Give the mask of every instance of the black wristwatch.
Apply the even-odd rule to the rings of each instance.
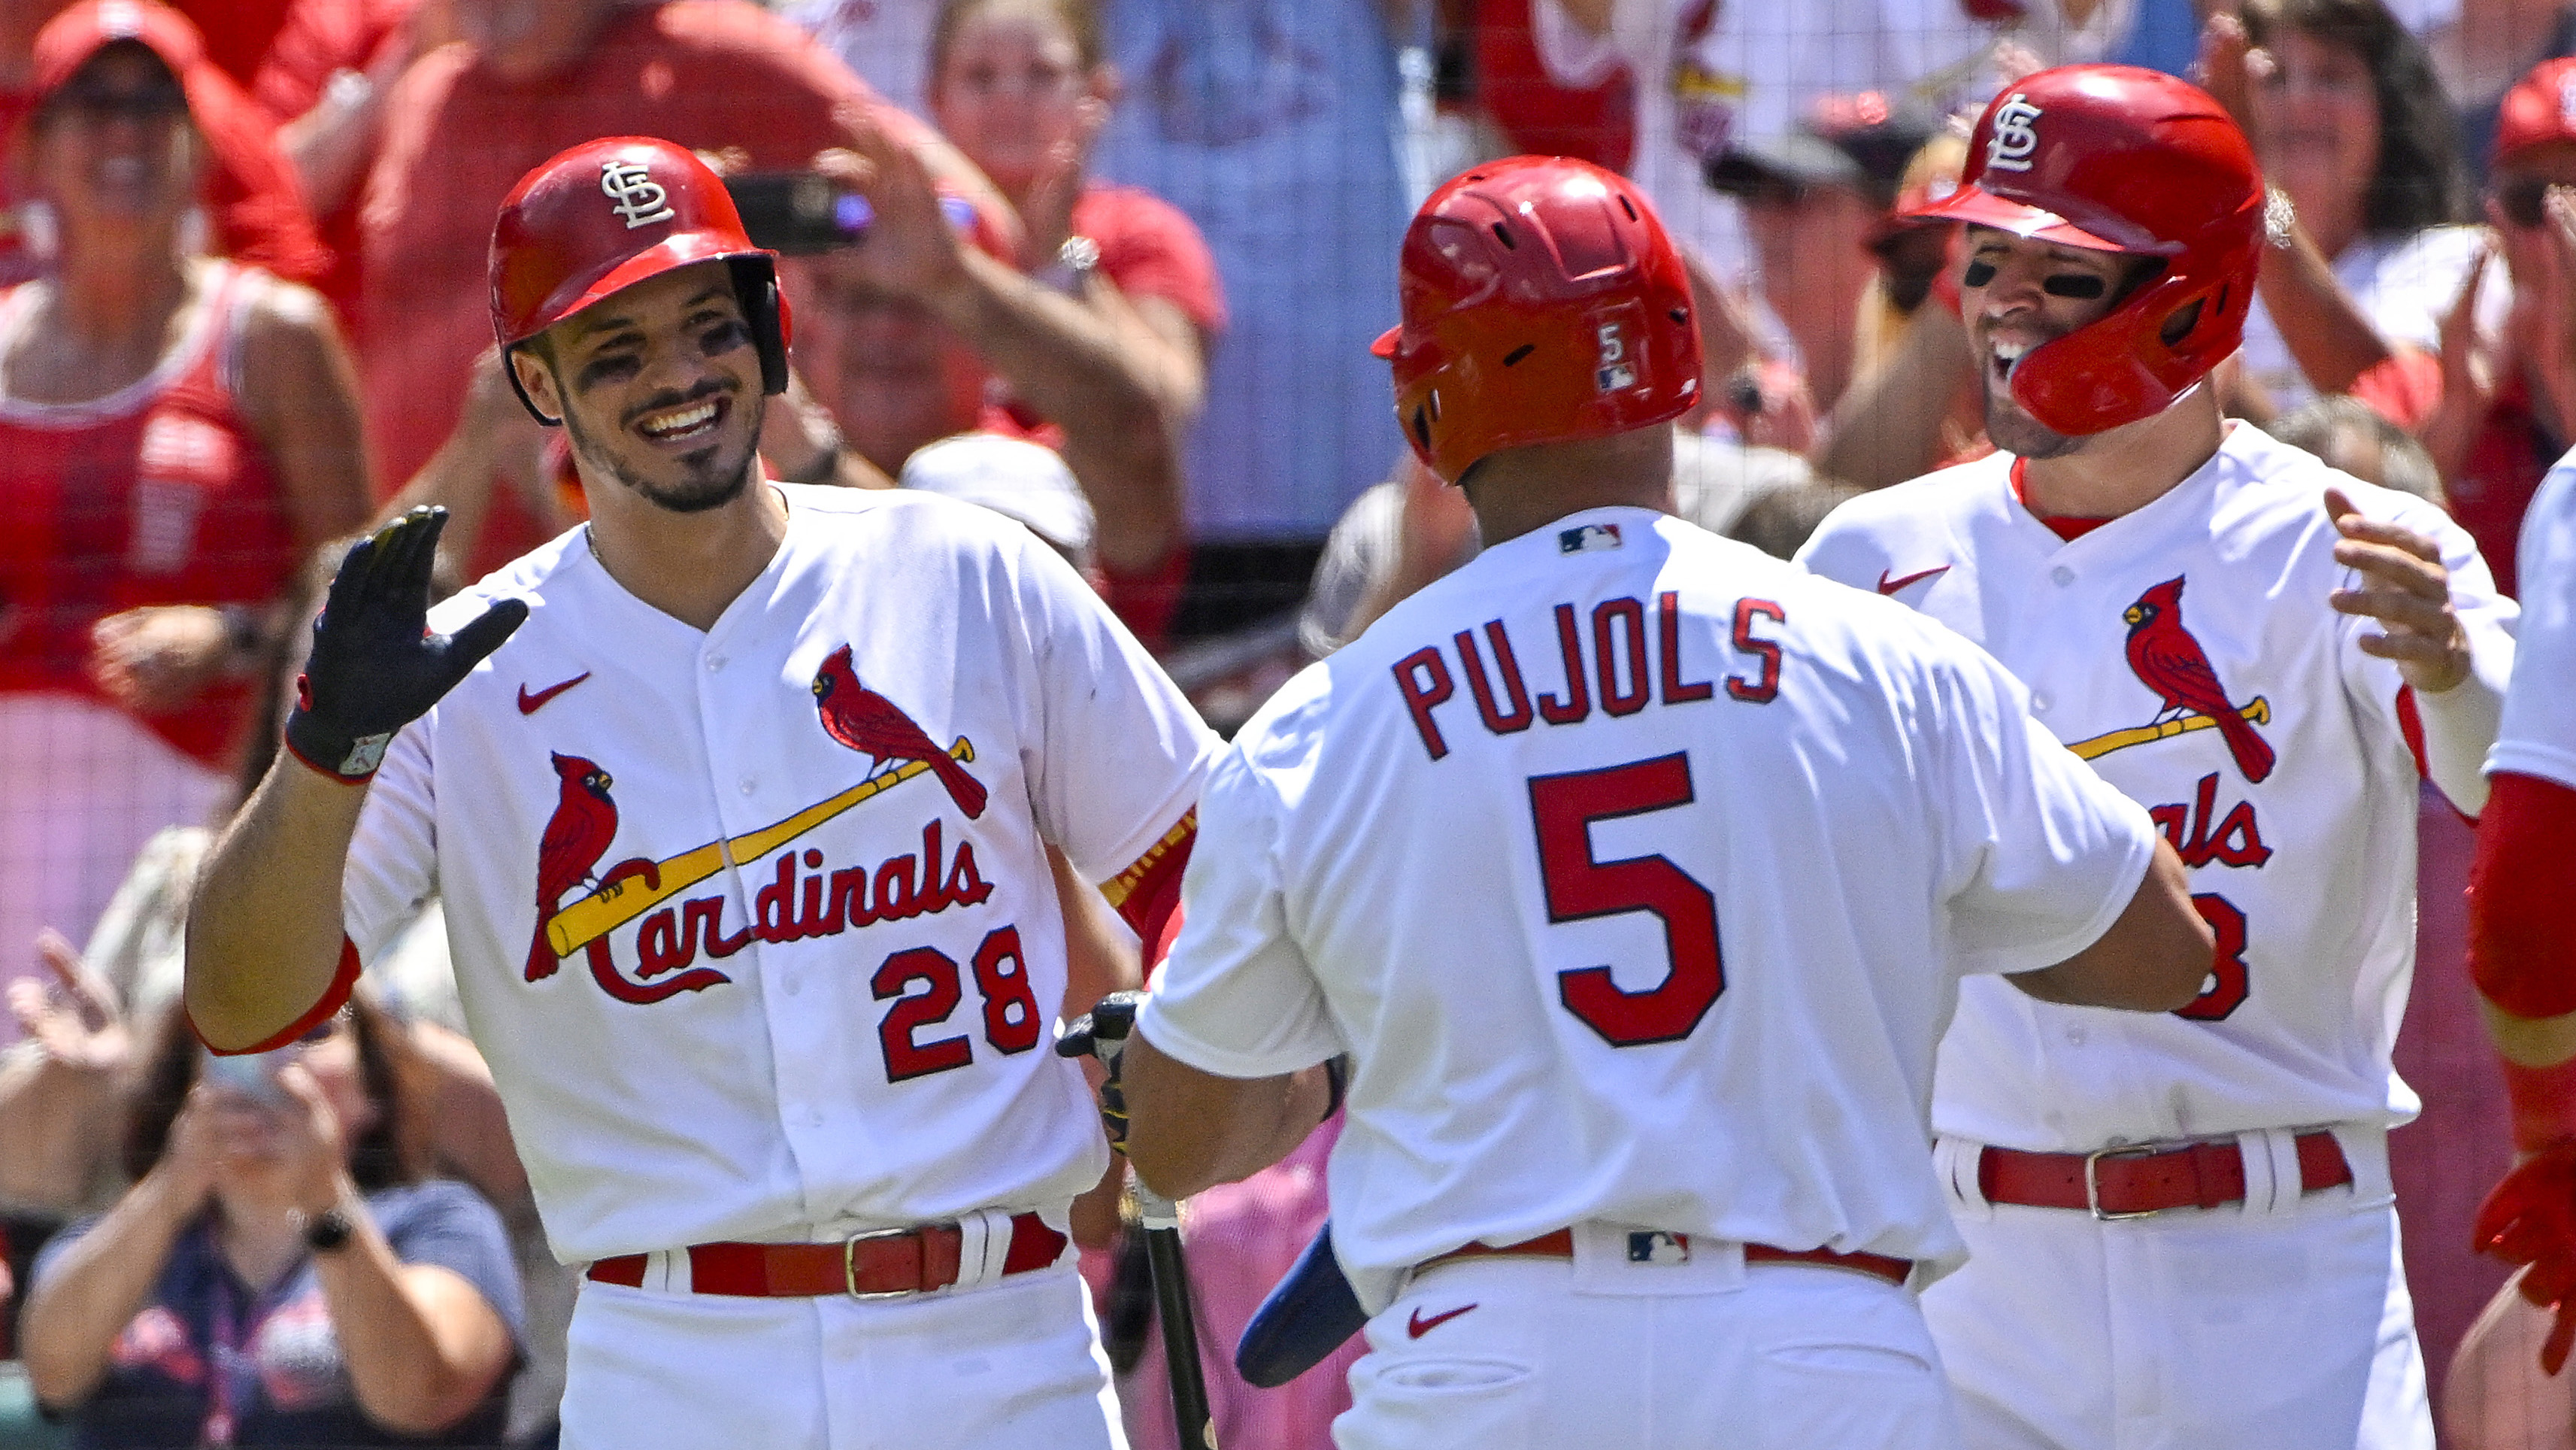
[[[340,1249],[349,1243],[354,1234],[354,1222],[339,1208],[335,1206],[307,1218],[304,1228],[304,1239],[308,1249],[316,1253],[329,1253]]]

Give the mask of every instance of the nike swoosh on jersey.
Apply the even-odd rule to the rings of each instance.
[[[1876,586],[1876,591],[1883,596],[1890,596],[1915,583],[1935,577],[1948,571],[1951,566],[1943,565],[1890,580],[1887,571],[1882,570],[1882,575]]]
[[[1478,1307],[1478,1302],[1470,1304],[1438,1314],[1425,1319],[1418,1308],[1412,1311],[1407,1325],[1409,1337],[1417,1340],[1433,1329]]]
[[[586,672],[531,694],[524,683],[519,687],[517,698],[518,709],[524,715],[531,715],[562,693],[587,680],[592,672]]]

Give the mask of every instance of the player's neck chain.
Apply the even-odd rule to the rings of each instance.
[[[584,539],[591,557],[605,570],[605,562],[597,545],[593,528],[589,523],[585,523],[583,529]]]

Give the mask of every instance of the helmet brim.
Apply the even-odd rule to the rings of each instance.
[[[1369,348],[1369,352],[1377,358],[1392,360],[1397,353],[1402,329],[1400,325],[1388,329],[1374,340]]]
[[[1993,195],[1976,186],[1961,187],[1942,200],[1903,212],[1904,217],[1926,221],[1955,221],[1993,227],[2021,237],[2090,250],[2127,253],[2133,249],[2082,228],[2055,213]]]
[[[578,278],[544,303],[534,324],[507,342],[513,346],[575,316],[619,292],[664,273],[705,261],[728,261],[740,258],[765,258],[775,264],[775,254],[762,249],[745,250],[728,239],[701,231],[677,234],[652,247],[628,257],[587,283]]]

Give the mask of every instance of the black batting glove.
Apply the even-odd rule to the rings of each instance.
[[[426,624],[431,574],[446,510],[419,506],[352,547],[344,558],[313,627],[313,645],[284,734],[287,748],[306,765],[343,783],[362,783],[374,773],[395,731],[424,713],[511,634],[528,615],[527,604],[517,599],[502,600],[452,635],[431,634]]]
[[[1112,1148],[1123,1155],[1126,1151],[1128,1119],[1120,1073],[1124,1049],[1131,1034],[1136,1011],[1146,995],[1139,991],[1120,991],[1104,997],[1090,1012],[1075,1020],[1055,1045],[1057,1055],[1069,1058],[1093,1056],[1103,1064],[1107,1074],[1099,1090],[1100,1114]]]

